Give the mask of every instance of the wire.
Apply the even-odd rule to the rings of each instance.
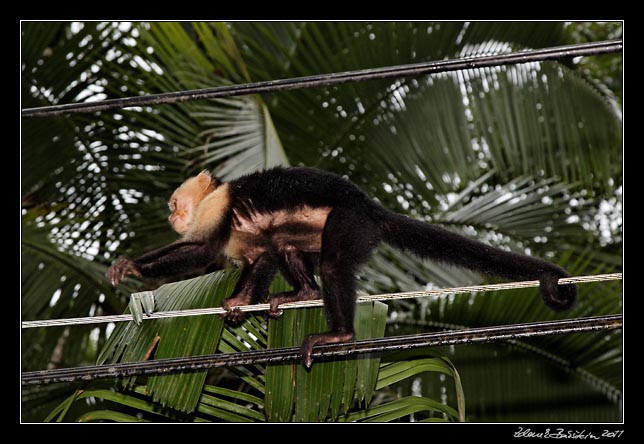
[[[525,281],[448,288],[361,296],[357,298],[357,303],[372,301],[382,301],[432,296],[443,296],[453,294],[505,290],[535,287],[539,286],[539,280]],[[22,328],[76,325],[112,322],[132,321],[134,317],[130,314],[60,319],[22,321]],[[227,311],[221,307],[207,308],[158,312],[143,316],[144,320],[152,319],[169,318],[215,314],[223,314]],[[621,273],[570,277],[559,279],[559,285],[616,280],[622,279]],[[279,305],[279,309],[286,309],[323,306],[323,300],[317,300],[290,302]],[[270,309],[269,303],[240,306],[236,308],[244,312],[265,311]]]
[[[527,323],[511,325],[485,327],[448,331],[370,339],[344,343],[315,346],[312,356],[317,359],[367,353],[406,350],[426,347],[476,343],[534,337],[549,335],[618,329],[622,327],[622,315],[609,315],[603,316]],[[288,347],[263,350],[163,359],[148,361],[57,369],[22,373],[22,385],[26,386],[61,382],[90,381],[95,379],[164,374],[186,371],[196,371],[219,367],[226,367],[255,364],[282,363],[301,359],[300,347]]]
[[[467,69],[471,69],[503,65],[541,61],[618,52],[622,50],[622,40],[612,40],[521,51],[507,54],[489,55],[394,66],[309,76],[193,90],[180,91],[124,98],[110,99],[97,102],[89,102],[65,104],[22,109],[22,117],[41,117],[86,112],[92,112],[129,107],[178,103],[195,100],[219,98],[251,94],[325,86],[368,80],[416,76]]]

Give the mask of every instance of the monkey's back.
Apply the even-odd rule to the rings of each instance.
[[[267,212],[297,208],[304,205],[316,207],[346,207],[367,210],[374,210],[378,206],[363,191],[351,182],[336,174],[308,167],[276,167],[267,170],[253,173],[243,176],[230,182],[232,200],[242,206],[236,210],[245,212],[250,211]]]

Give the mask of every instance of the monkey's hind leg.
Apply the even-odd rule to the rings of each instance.
[[[232,296],[223,301],[222,306],[227,312],[221,315],[222,318],[231,323],[236,324],[241,323],[245,318],[245,313],[240,310],[237,306],[247,305],[256,303],[265,297],[268,293],[271,282],[277,271],[277,261],[266,253],[258,258],[255,262],[244,267],[238,280]]]
[[[310,368],[313,361],[312,355],[313,347],[318,345],[351,341],[354,337],[354,328],[353,324],[355,309],[355,281],[353,269],[350,264],[340,261],[322,260],[320,270],[322,282],[324,305],[328,324],[330,328],[329,332],[308,335],[304,340],[301,348],[302,362],[306,368]]]
[[[272,318],[278,318],[283,314],[283,310],[278,307],[283,303],[318,299],[320,296],[320,289],[315,280],[313,258],[307,255],[293,246],[287,246],[282,249],[280,262],[282,273],[287,281],[295,288],[291,291],[275,294],[269,299],[270,307],[267,315]]]
[[[323,232],[320,271],[325,310],[330,331],[325,333],[313,334],[306,337],[302,345],[301,352],[303,364],[306,368],[310,368],[313,362],[312,355],[313,347],[317,345],[346,342],[354,338],[355,291],[356,285],[355,274],[360,266],[368,260],[380,239],[379,229],[370,218],[360,215],[348,209],[334,208],[329,215]]]

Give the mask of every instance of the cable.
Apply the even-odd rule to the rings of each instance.
[[[535,287],[539,286],[539,280],[525,281],[469,286],[427,290],[361,296],[356,299],[358,303],[370,301],[382,301],[432,296],[441,296],[453,294],[504,290]],[[61,319],[22,321],[22,328],[77,325],[112,322],[121,322],[134,320],[131,314]],[[158,312],[143,316],[143,320],[215,314],[223,314],[227,311],[219,306],[207,308]],[[570,277],[559,279],[559,285],[616,280],[622,279],[621,273]],[[290,302],[279,305],[279,309],[285,309],[323,306],[323,300],[318,300]],[[265,311],[270,309],[270,303],[237,306],[243,312]]]
[[[92,112],[129,107],[178,103],[195,100],[218,98],[296,89],[334,85],[367,80],[417,76],[466,69],[471,69],[503,65],[541,61],[618,52],[622,50],[622,40],[612,40],[521,51],[507,54],[478,56],[465,58],[425,62],[420,63],[309,76],[193,90],[181,91],[105,100],[97,102],[89,102],[65,104],[22,109],[22,117],[41,117],[86,112]]]
[[[548,335],[617,329],[622,327],[622,315],[608,315],[575,319],[535,322],[511,325],[484,327],[450,331],[388,337],[335,344],[321,345],[314,348],[313,357],[317,359],[367,353],[416,349],[423,347],[465,344],[543,336]],[[283,363],[287,361],[295,361],[301,358],[299,346],[264,350],[163,359],[147,361],[47,370],[22,373],[22,386],[63,382],[86,381],[97,379],[174,373],[176,372],[206,370],[211,368],[258,364]]]

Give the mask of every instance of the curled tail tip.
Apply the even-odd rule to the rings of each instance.
[[[548,307],[555,311],[564,311],[573,307],[577,298],[577,286],[574,284],[559,285],[558,282],[559,278],[570,276],[566,273],[565,275],[558,275],[550,274],[545,276],[540,279],[540,286],[542,298]]]
[[[559,286],[555,291],[553,295],[553,293],[546,294],[542,293],[545,302],[548,307],[555,311],[564,311],[572,308],[575,304],[577,297],[577,290],[576,285],[572,284]]]

